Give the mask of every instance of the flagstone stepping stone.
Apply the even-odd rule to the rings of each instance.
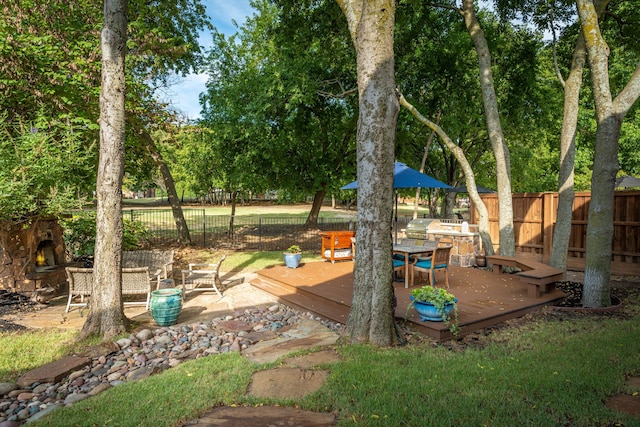
[[[260,342],[241,353],[251,360],[258,363],[267,363],[275,361],[281,357],[299,350],[309,349],[315,347],[327,346],[335,344],[339,336],[338,334],[330,330],[317,322],[308,320],[302,320],[290,330],[275,339]]]
[[[252,379],[248,389],[248,394],[254,397],[280,399],[299,399],[318,390],[324,383],[328,377],[329,372],[325,370],[320,370],[293,368],[279,368],[256,372],[252,375]]]
[[[336,424],[334,414],[322,413],[301,410],[297,408],[287,407],[261,406],[263,407],[218,407],[205,414],[199,419],[183,425],[183,427],[195,426],[202,427],[212,427],[216,426],[235,427],[258,426],[293,426],[316,427],[334,427]]]
[[[27,387],[34,383],[56,383],[74,371],[78,370],[92,361],[89,358],[72,355],[39,367],[23,375],[18,379],[17,384],[21,387]]]

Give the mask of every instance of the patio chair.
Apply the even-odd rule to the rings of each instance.
[[[222,283],[219,274],[221,264],[226,259],[226,255],[223,255],[217,263],[212,264],[194,263],[189,263],[189,270],[182,270],[182,283],[184,290],[199,291],[215,291],[219,297],[223,297],[218,287],[222,287]]]
[[[401,245],[407,245],[411,246],[416,245],[416,239],[414,239],[402,238],[400,242]],[[394,253],[393,256],[394,260],[397,260],[404,261],[405,258],[403,254],[398,253]],[[414,257],[410,257],[410,262],[412,262]]]
[[[85,302],[84,297],[90,297],[93,280],[93,268],[88,268],[66,267],[65,269],[68,280],[69,288],[69,293],[68,302],[65,311],[65,313],[69,312],[71,306],[80,306],[87,307],[89,301]],[[73,297],[80,297],[80,303],[72,303]]]
[[[125,301],[122,305],[145,305],[145,310],[149,310],[150,297],[154,286],[157,290],[159,283],[159,279],[151,279],[148,267],[139,267],[137,268],[124,268],[121,270],[122,274],[122,295],[144,295],[145,301]],[[93,268],[87,268],[65,267],[69,285],[69,296],[67,306],[65,312],[69,311],[70,307],[75,306],[88,306],[88,302],[85,302],[84,297],[89,297],[91,294],[91,289],[93,281]],[[80,296],[80,303],[72,303],[73,298]]]
[[[406,261],[394,258],[392,259],[393,265],[393,271],[397,276],[395,277],[404,277],[405,267],[405,262]],[[413,283],[413,277],[412,270],[413,269],[409,268],[409,284],[412,285]]]
[[[417,271],[421,281],[422,277],[422,272],[426,272],[429,277],[430,285],[434,287],[435,279],[434,274],[436,270],[442,270],[445,274],[445,281],[447,288],[449,288],[448,273],[448,267],[452,246],[445,247],[437,247],[434,251],[432,257],[417,262],[413,266],[413,276]]]
[[[154,278],[151,277],[149,267],[145,266],[146,267],[126,268],[122,268],[122,282],[121,286],[123,296],[136,295],[144,295],[145,301],[127,301],[123,302],[123,305],[145,305],[145,310],[149,310],[150,305],[151,293],[154,289],[157,290],[160,284],[160,277],[158,276]]]

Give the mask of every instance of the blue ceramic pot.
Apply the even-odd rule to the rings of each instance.
[[[284,256],[284,260],[287,268],[297,268],[300,263],[302,255],[303,254],[297,254],[285,253]]]
[[[414,308],[419,315],[421,321],[443,322],[443,313],[440,313],[436,307],[431,304],[426,302],[414,301],[413,295],[409,297],[413,303]],[[448,316],[453,312],[454,308],[454,303],[447,303],[444,308],[444,313]],[[453,302],[457,302],[456,298]]]
[[[175,324],[182,308],[182,289],[170,288],[152,291],[150,305],[152,316],[159,326],[169,326]]]

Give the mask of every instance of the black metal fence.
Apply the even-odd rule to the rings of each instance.
[[[192,244],[203,247],[224,248],[239,250],[259,250],[263,251],[284,250],[295,243],[305,250],[321,251],[321,242],[320,231],[355,230],[355,218],[318,218],[318,228],[312,229],[305,227],[306,218],[299,217],[243,216],[235,217],[231,227],[231,216],[207,215],[205,209],[182,209],[189,229]],[[175,244],[179,239],[171,209],[131,209],[123,211],[124,218],[137,221],[145,225],[149,233],[149,239],[151,244]]]

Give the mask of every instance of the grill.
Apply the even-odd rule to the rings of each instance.
[[[440,229],[441,221],[437,219],[422,218],[418,218],[413,220],[408,223],[405,232],[407,238],[418,239],[428,239],[427,231],[431,230],[431,231]]]

